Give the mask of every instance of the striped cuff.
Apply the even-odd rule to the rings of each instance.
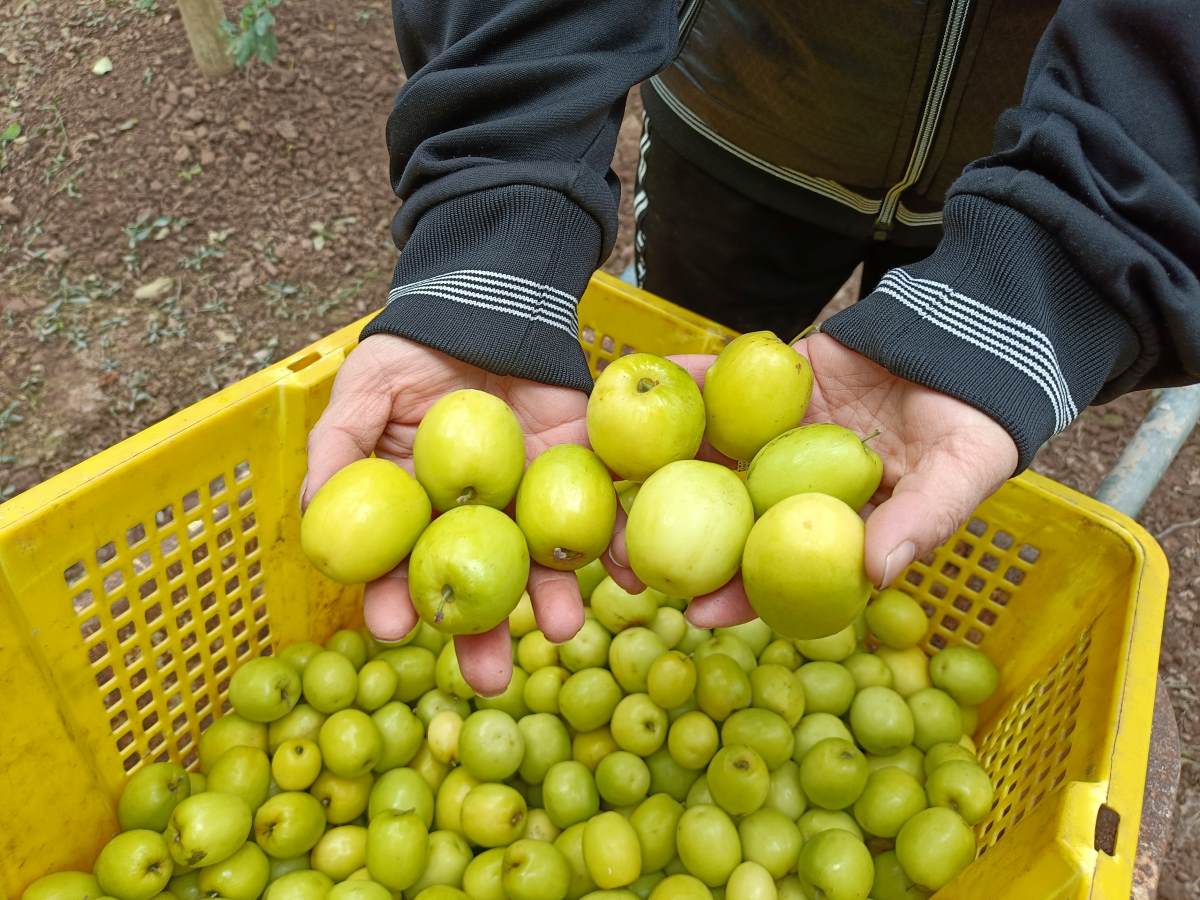
[[[423,214],[399,257],[386,308],[362,331],[362,337],[384,333],[410,338],[489,371],[589,391],[592,383],[578,339],[576,304],[597,264],[602,234],[597,223],[560,192],[518,184],[486,190],[448,200]]]
[[[1049,234],[1025,215],[980,197],[959,194],[945,206],[945,237],[929,260],[887,273],[871,295],[824,323],[822,331],[902,377],[956,397],[989,414],[1009,432],[1020,452],[1018,471],[1028,466],[1039,447],[1073,420],[1106,383],[1134,360],[1138,343],[1130,324],[1086,283]]]

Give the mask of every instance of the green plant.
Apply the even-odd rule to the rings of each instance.
[[[290,307],[289,299],[300,296],[301,292],[299,287],[285,282],[271,281],[259,288],[267,294],[266,306],[275,318],[293,319],[295,316]]]
[[[272,335],[265,343],[263,347],[252,354],[252,358],[255,364],[263,367],[275,359],[279,346],[279,338]]]
[[[143,213],[133,222],[124,226],[123,230],[127,237],[129,249],[135,249],[142,242],[152,237],[156,241],[162,240],[174,231],[179,231],[188,224],[186,219],[169,216],[160,216],[152,220],[149,214]]]
[[[198,271],[202,268],[205,261],[211,258],[220,258],[225,255],[224,251],[217,247],[206,245],[201,245],[189,256],[179,258],[179,264],[184,268],[194,271]]]
[[[225,21],[221,26],[229,41],[231,53],[238,68],[244,67],[253,57],[265,64],[272,64],[277,55],[278,45],[274,30],[276,19],[271,10],[279,6],[282,0],[247,0],[241,9],[237,24]]]
[[[48,186],[62,176],[57,186],[53,188],[52,193],[65,193],[74,200],[81,197],[75,182],[85,169],[81,165],[73,171],[68,172],[68,163],[71,158],[70,142],[61,110],[61,98],[56,97],[51,103],[41,106],[40,110],[53,113],[54,124],[41,126],[40,132],[44,135],[49,135],[57,131],[60,142],[58,151],[50,160],[43,174],[43,183]],[[0,135],[1,143],[4,135]],[[35,136],[36,131],[29,136]]]
[[[10,403],[4,409],[0,409],[0,430],[4,430],[11,425],[19,424],[23,422],[24,418],[18,411],[21,405],[22,400],[15,400]]]
[[[159,216],[152,219],[149,213],[143,213],[134,221],[123,226],[123,231],[126,236],[129,252],[122,258],[130,272],[141,272],[141,263],[138,252],[139,245],[149,239],[160,241],[188,226],[189,222],[186,218],[181,218],[170,216]]]
[[[179,263],[183,268],[198,272],[203,266],[207,259],[222,258],[226,255],[222,246],[233,229],[225,229],[217,231],[209,231],[206,244],[196,246],[192,254],[188,256],[180,257]]]
[[[323,249],[328,241],[332,240],[333,235],[323,222],[312,222],[309,227],[314,237],[311,238],[313,249],[319,252]]]
[[[140,405],[150,402],[153,398],[145,389],[145,385],[149,382],[149,374],[143,370],[138,370],[120,379],[120,383],[127,393],[125,399],[114,398],[110,400],[109,405],[110,414],[117,416],[132,414]]]
[[[156,312],[150,314],[147,320],[145,340],[147,344],[155,344],[165,339],[182,337],[186,335],[186,330],[181,324],[175,323],[170,315],[161,315]]]
[[[7,167],[7,145],[15,140],[20,136],[22,129],[20,123],[14,121],[7,126],[0,134],[0,172],[3,172]]]

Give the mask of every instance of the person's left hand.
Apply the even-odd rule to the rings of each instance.
[[[586,443],[585,411],[587,398],[582,392],[517,378],[494,375],[423,345],[392,335],[374,335],[363,340],[349,355],[336,376],[328,406],[308,436],[308,473],[301,491],[302,508],[325,481],[341,468],[372,453],[412,471],[412,443],[419,423],[431,405],[445,393],[470,387],[499,396],[513,409],[524,433],[528,460],[556,443]],[[566,641],[582,626],[583,612],[578,584],[573,572],[559,572],[533,564],[527,586],[541,630],[553,641]],[[489,695],[503,692],[511,677],[513,655],[506,621],[486,634],[455,637],[455,646],[463,676],[479,693]],[[380,640],[399,640],[417,624],[417,614],[408,595],[407,561],[383,577],[364,586],[364,617],[369,628]]]

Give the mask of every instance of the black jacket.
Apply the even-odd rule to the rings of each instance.
[[[615,241],[618,183],[609,168],[626,92],[672,62],[681,31],[692,29],[681,60],[652,83],[646,102],[658,129],[664,123],[731,182],[754,170],[775,177],[774,194],[845,231],[923,242],[942,237],[927,261],[888,273],[875,292],[826,323],[823,330],[898,374],[976,404],[1010,430],[1026,466],[1037,448],[1089,403],[1135,388],[1195,381],[1200,375],[1200,9],[1195,0],[1065,0],[1052,15],[1044,0],[882,0],[869,6],[838,4],[821,17],[822,3],[780,5],[714,0],[710,11],[673,0],[506,0],[502,2],[393,0],[400,54],[410,76],[387,123],[393,186],[404,202],[393,227],[401,252],[388,307],[364,331],[405,335],[495,371],[586,389],[591,382],[574,336],[574,302]],[[880,204],[858,210],[803,183],[782,185],[778,170],[802,174]],[[988,152],[979,127],[1007,104]],[[1023,93],[1008,100],[1015,65],[1029,62]],[[1049,20],[1029,61],[1029,28]],[[942,97],[937,117],[924,114],[937,84]],[[953,170],[978,151],[979,157],[951,182]],[[937,220],[939,194],[949,181],[941,224]],[[911,165],[923,145],[924,158],[914,180]],[[899,87],[886,76],[907,72]]]
[[[967,164],[987,154],[998,116],[1019,101],[1032,52],[1058,5],[1058,0],[877,0],[865,4],[838,0],[699,0],[685,26],[684,43],[673,65],[650,80],[642,93],[657,135],[690,160],[762,204],[850,236],[886,238],[911,245],[931,246],[940,238],[941,212],[946,190]]]

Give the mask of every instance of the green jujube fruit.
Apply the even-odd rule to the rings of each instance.
[[[742,558],[742,578],[748,600],[759,616],[779,634],[794,638],[811,639],[831,635],[851,624],[865,606],[872,586],[864,571],[865,528],[863,520],[846,503],[825,494],[807,493],[789,497],[769,509],[752,527]]]
[[[483,391],[464,389],[444,394],[424,415],[413,439],[413,461],[416,477],[436,509],[444,512],[464,505],[477,504],[498,509],[506,507],[514,497],[525,468],[525,444],[522,429],[514,413],[503,400]]]
[[[779,435],[760,449],[752,461],[747,476],[746,486],[754,505],[756,516],[760,516],[782,499],[796,494],[815,492],[837,497],[856,511],[860,509],[878,489],[883,473],[882,458],[854,432],[836,424],[820,423],[799,426]]]
[[[598,559],[575,570],[580,589],[582,600],[588,602],[595,587],[607,577],[607,572],[602,563]]]
[[[663,792],[651,796],[640,803],[630,817],[630,823],[638,836],[642,857],[642,868],[644,872],[658,871],[676,856],[676,831],[679,819],[683,813],[683,806],[673,798]]]
[[[642,582],[670,596],[695,597],[710,593],[728,582],[737,571],[748,534],[754,524],[753,509],[745,488],[736,474],[724,466],[697,460],[682,460],[663,467],[644,483],[628,519],[625,538],[631,568]]]
[[[486,632],[507,618],[523,595],[529,572],[529,557],[524,535],[513,521],[501,512],[486,506],[464,506],[449,511],[438,517],[422,535],[413,551],[409,566],[409,589],[414,606],[420,616],[437,630],[447,634],[477,634]]]
[[[549,448],[532,461],[521,482],[516,496],[515,519],[527,541],[530,555],[537,563],[556,570],[575,570],[597,559],[610,543],[616,515],[616,496],[612,480],[605,466],[591,450],[574,444],[563,444]]]
[[[583,853],[588,872],[597,886],[603,889],[621,888],[632,883],[641,875],[642,865],[641,849],[637,833],[627,819],[618,812],[608,811],[594,816],[587,822],[583,837]]]
[[[21,896],[21,900],[93,900],[103,895],[94,874],[75,871],[60,871],[41,877],[28,886]]]
[[[171,813],[178,804],[190,795],[190,784],[186,770],[174,762],[160,762],[146,766],[134,773],[125,784],[117,808],[118,820],[122,830],[147,829],[161,832],[166,828]]]
[[[354,462],[334,474],[314,495],[301,520],[301,546],[305,554],[324,575],[338,582],[350,584],[365,583],[386,574],[406,557],[430,521],[431,513],[430,501],[420,483],[396,464],[384,459],[370,458]]]
[[[415,884],[425,868],[428,856],[428,831],[424,821],[417,813],[384,810],[371,820],[367,831],[366,862],[371,878],[393,891],[405,890]]]
[[[589,443],[605,464],[622,478],[637,482],[643,482],[655,471],[673,461],[693,459],[704,435],[704,402],[699,389],[687,370],[671,360],[645,353],[632,353],[613,361],[598,376],[587,404],[586,423]]]
[[[689,807],[682,815],[677,826],[677,850],[679,858],[686,870],[710,887],[724,885],[733,871],[742,860],[742,851],[740,837],[733,822],[724,810],[712,805],[701,804]]]
[[[703,394],[706,416],[706,438],[715,449],[734,460],[749,460],[766,444],[779,435],[800,425],[812,395],[813,373],[807,359],[767,330],[741,334],[723,349],[705,375]]]

